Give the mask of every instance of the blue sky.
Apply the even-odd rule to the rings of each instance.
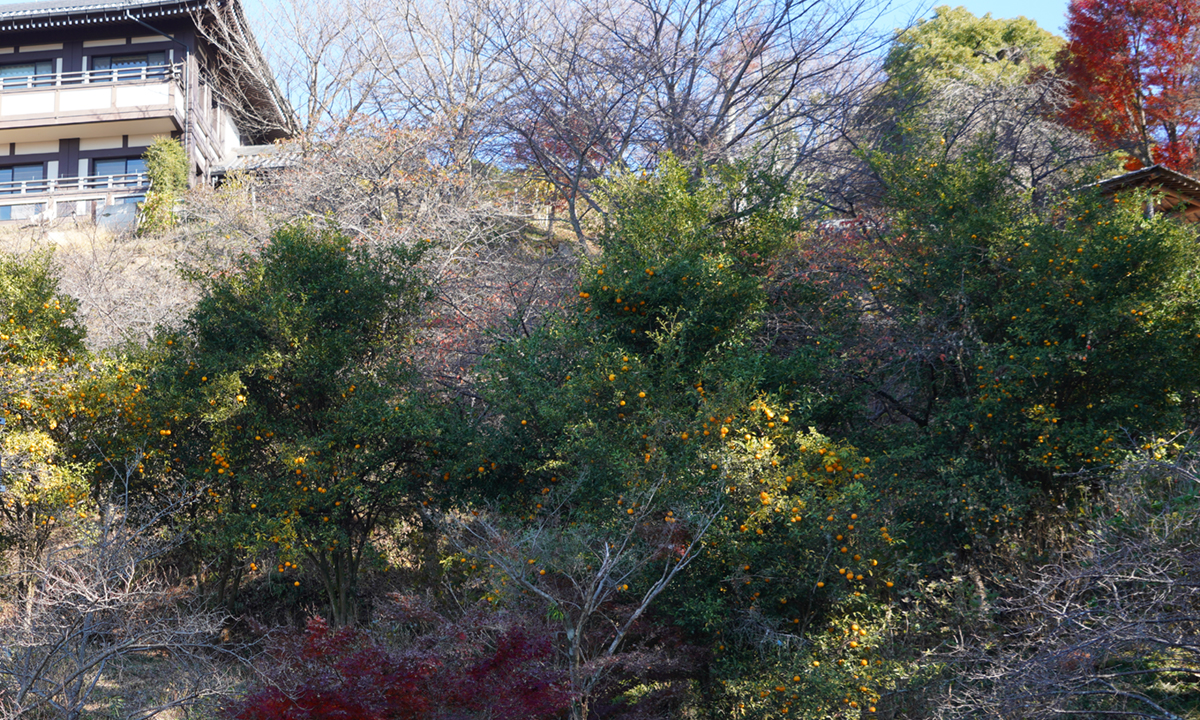
[[[963,6],[973,13],[980,16],[990,12],[995,18],[1008,18],[1024,16],[1037,22],[1040,27],[1061,36],[1065,36],[1065,24],[1068,0],[893,0],[893,10],[880,20],[879,28],[885,28],[889,22],[896,28],[908,21],[920,10],[924,10],[920,17],[932,17],[932,7],[939,5]],[[273,0],[242,0],[261,43],[270,39],[264,31],[262,17],[268,7],[273,5]]]
[[[979,17],[990,12],[994,18],[1010,18],[1021,16],[1034,20],[1040,27],[1060,36],[1065,36],[1065,29],[1068,0],[957,0],[943,0],[930,3],[916,3],[909,0],[899,0],[896,4],[899,9],[893,15],[897,22],[902,22],[919,8],[939,5],[962,6]],[[932,17],[932,11],[923,14],[922,17]]]

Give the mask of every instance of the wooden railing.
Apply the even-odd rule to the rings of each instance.
[[[149,187],[149,180],[146,173],[129,173],[125,174],[100,175],[71,178],[44,179],[0,182],[0,204],[11,204],[3,202],[12,196],[31,195],[59,192],[125,189],[130,191]]]
[[[139,67],[131,67],[29,75],[25,76],[11,76],[0,78],[0,92],[15,90],[108,83],[133,82],[159,82],[176,79],[182,77],[182,63]]]

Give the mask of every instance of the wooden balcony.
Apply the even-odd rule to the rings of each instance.
[[[139,199],[149,190],[150,184],[146,173],[130,173],[117,175],[99,175],[82,177],[0,182],[0,221],[33,221],[75,215],[94,215],[97,209]]]
[[[56,126],[118,121],[157,120],[156,126],[167,120],[176,130],[184,128],[186,104],[182,79],[182,64],[113,69],[0,78],[0,131],[37,127],[50,129]],[[86,136],[86,133],[76,133],[71,136]]]

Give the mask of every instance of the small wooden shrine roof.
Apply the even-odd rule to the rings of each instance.
[[[1129,190],[1150,190],[1156,194],[1155,212],[1176,213],[1188,222],[1200,222],[1200,180],[1191,177],[1156,164],[1152,166],[1133,171],[1104,180],[1095,185],[1103,195],[1110,195]]]

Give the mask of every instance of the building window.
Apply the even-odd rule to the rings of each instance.
[[[4,65],[0,65],[0,81],[3,87],[26,87],[38,85],[53,84],[53,61],[47,60],[43,61]]]
[[[137,54],[93,57],[91,62],[93,74],[101,73],[100,79],[108,77],[110,72],[113,79],[130,79],[150,76],[155,77],[160,77],[164,75],[167,62],[167,52],[150,52]]]
[[[145,160],[140,157],[132,157],[128,158],[119,158],[97,159],[93,160],[93,175],[103,177],[107,175],[109,179],[106,185],[113,187],[122,187],[137,186],[143,183],[146,170]]]
[[[41,182],[44,178],[44,167],[42,163],[13,166],[0,168],[0,194],[13,194],[43,190],[45,186]]]
[[[29,204],[6,206],[0,206],[0,221],[19,220],[31,219],[38,214],[44,211],[45,206],[42,202],[37,204]]]

